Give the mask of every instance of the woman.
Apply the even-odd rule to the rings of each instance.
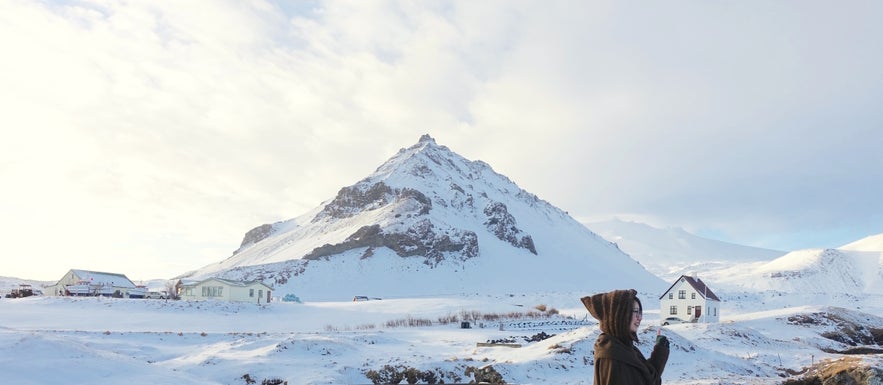
[[[642,319],[642,306],[635,290],[629,289],[597,294],[580,299],[593,317],[599,321],[601,333],[594,346],[594,385],[661,385],[661,376],[669,355],[669,340],[664,336],[657,336],[657,340],[649,359],[645,359],[634,343],[638,341],[637,331]]]

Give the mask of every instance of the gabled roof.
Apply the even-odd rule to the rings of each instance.
[[[712,300],[720,302],[720,300],[706,284],[702,280],[697,277],[693,277],[685,275],[681,275],[659,298],[661,300],[665,295],[669,293],[676,284],[682,279],[683,279],[695,289],[705,299]]]
[[[117,287],[122,287],[131,288],[135,287],[135,284],[123,274],[100,272],[86,270],[72,269],[71,272],[73,272],[79,279],[87,281],[94,284],[100,284],[111,285]]]

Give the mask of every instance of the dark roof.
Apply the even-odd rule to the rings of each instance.
[[[685,275],[681,275],[659,298],[661,300],[682,278],[693,287],[703,298],[720,302],[720,300],[706,284],[700,279]]]

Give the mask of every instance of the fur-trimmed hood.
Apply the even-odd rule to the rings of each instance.
[[[602,332],[615,337],[626,343],[630,343],[637,340],[636,334],[630,331],[630,325],[632,317],[633,305],[636,300],[641,307],[640,299],[638,299],[636,290],[632,289],[626,290],[615,290],[610,292],[597,294],[590,296],[582,297],[581,300],[592,316],[600,322],[600,329]]]

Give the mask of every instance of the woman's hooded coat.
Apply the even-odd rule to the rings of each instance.
[[[599,321],[601,333],[594,347],[594,385],[609,385],[636,384],[657,385],[661,384],[661,376],[669,355],[668,344],[657,344],[654,348],[649,360],[645,359],[641,352],[633,345],[638,336],[629,330],[635,301],[641,306],[635,290],[617,290],[612,292],[597,294],[580,299],[593,317]]]

